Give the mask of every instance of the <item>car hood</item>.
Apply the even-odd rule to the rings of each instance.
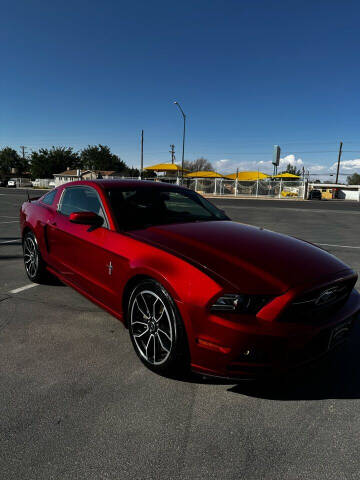
[[[291,237],[261,228],[229,221],[210,221],[157,226],[131,232],[131,236],[166,250],[187,260],[216,277],[221,278],[244,293],[280,294],[293,287],[309,283],[309,278],[314,285],[318,279],[330,279],[342,270],[350,270],[349,267],[332,255],[310,243]]]

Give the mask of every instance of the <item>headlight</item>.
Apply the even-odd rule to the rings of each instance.
[[[260,311],[260,309],[268,303],[273,297],[269,296],[261,295],[253,295],[231,294],[224,294],[223,296],[219,297],[213,305],[212,304],[211,310],[216,311],[225,311],[237,313],[244,313],[255,314]]]

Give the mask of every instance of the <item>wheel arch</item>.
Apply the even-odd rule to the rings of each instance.
[[[124,318],[124,324],[127,329],[128,327],[128,323],[127,312],[128,302],[129,302],[132,290],[141,282],[145,280],[150,280],[159,281],[153,277],[149,275],[143,274],[136,274],[128,280],[124,287],[123,291],[122,300],[122,306]]]
[[[31,229],[29,225],[27,225],[23,228],[22,233],[22,241],[23,243],[26,234],[30,232],[34,234],[33,230]]]
[[[156,271],[152,269],[150,270],[141,268],[134,272],[132,276],[127,280],[123,289],[122,298],[122,308],[124,321],[124,325],[128,328],[127,321],[127,308],[131,293],[136,286],[141,282],[145,280],[151,280],[157,282],[162,288],[166,290],[171,297],[175,304],[183,303],[184,299],[179,297],[179,291],[177,291],[182,289],[177,287],[177,285],[173,285],[166,276],[161,275]]]

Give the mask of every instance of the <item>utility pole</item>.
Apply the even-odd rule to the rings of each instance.
[[[186,120],[186,116],[180,105],[176,100],[174,103],[179,109],[183,117],[183,132],[182,151],[182,155],[181,174],[181,184],[183,184],[184,166],[184,158],[185,140]]]
[[[25,163],[25,149],[28,147],[24,146],[20,146],[20,148],[22,152],[22,157],[23,163],[22,167],[18,169],[18,174],[23,173],[23,171],[22,171],[24,167]],[[20,181],[21,182],[21,178]],[[21,183],[19,184],[21,185]]]
[[[143,144],[144,136],[144,132],[142,129],[141,134],[141,164],[140,173],[140,177],[142,180],[143,172]]]
[[[341,141],[340,144],[338,156],[338,162],[337,167],[336,182],[334,183],[338,184],[338,180],[340,165],[341,158],[342,152],[342,148],[343,144]]]
[[[25,159],[25,149],[28,147],[24,146],[20,146],[20,148],[22,152],[22,157],[24,161]]]
[[[173,165],[175,161],[175,145],[172,144],[171,146],[170,144],[171,150],[168,152],[171,153],[171,157],[172,163]]]

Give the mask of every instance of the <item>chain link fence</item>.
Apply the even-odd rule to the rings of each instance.
[[[282,180],[274,181],[262,180],[242,182],[240,181],[218,178],[214,179],[184,179],[183,185],[204,195],[225,196],[259,197],[278,198],[282,199],[287,198],[305,198],[305,185],[304,181],[286,181]]]
[[[146,178],[143,180],[176,184],[181,184],[185,187],[193,190],[203,195],[226,196],[260,197],[277,198],[304,198],[305,194],[305,184],[303,180],[294,181],[282,180],[271,181],[267,180],[248,181],[244,182],[222,178],[185,178],[160,176],[153,178]],[[113,179],[139,180],[139,177],[106,177]]]
[[[170,177],[162,176],[153,178],[144,178],[144,180],[165,183],[182,185],[203,195],[216,196],[234,196],[249,197],[278,198],[282,199],[289,198],[305,198],[305,182],[302,180],[295,181],[281,180],[270,180],[240,181],[222,178],[183,178],[172,176]],[[34,186],[41,188],[52,188],[53,185],[48,184],[54,180],[48,179],[37,179]],[[105,179],[110,179],[139,180],[139,177],[124,177],[106,176]]]

